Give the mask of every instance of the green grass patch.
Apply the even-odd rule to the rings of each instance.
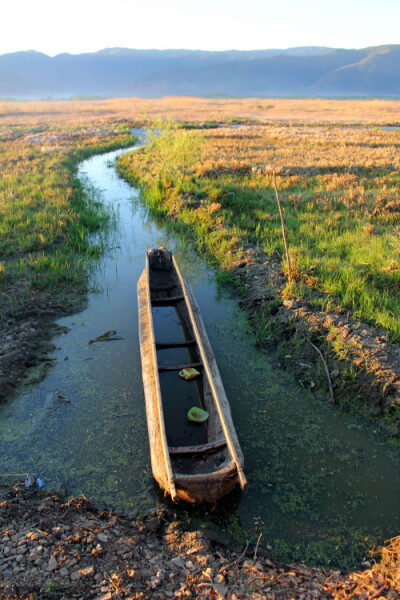
[[[134,144],[128,127],[117,125],[63,129],[47,127],[33,128],[21,127],[5,130],[4,136],[0,136],[0,167],[2,174],[0,185],[0,292],[2,296],[2,305],[6,304],[4,299],[13,295],[22,303],[22,296],[31,296],[44,289],[55,288],[59,291],[76,286],[82,289],[85,285],[88,269],[92,260],[102,252],[101,234],[94,244],[90,239],[91,234],[105,229],[110,218],[93,191],[84,188],[77,177],[78,163],[91,155]],[[9,292],[18,289],[14,294]]]
[[[220,129],[201,132],[184,130],[186,149],[184,166],[176,150],[178,132],[169,129],[166,135],[158,124],[160,134],[157,142],[133,155],[119,157],[119,171],[128,179],[140,182],[144,187],[144,197],[152,209],[177,221],[196,241],[199,248],[212,256],[226,270],[249,245],[257,247],[268,256],[285,256],[272,173],[276,169],[295,283],[291,292],[299,298],[306,298],[318,308],[339,305],[351,310],[357,319],[388,330],[392,341],[400,342],[400,212],[398,148],[400,144],[400,132],[390,131],[329,128],[322,126],[303,128],[283,125]],[[174,165],[166,175],[165,164]],[[287,269],[286,261],[282,260],[283,272]],[[179,141],[182,156],[182,136]]]

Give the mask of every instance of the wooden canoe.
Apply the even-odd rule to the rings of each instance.
[[[247,485],[243,469],[243,456],[233,423],[229,403],[225,393],[214,355],[209,342],[198,306],[190,288],[183,278],[172,253],[163,248],[149,250],[146,257],[146,265],[138,283],[139,330],[142,370],[152,470],[157,482],[173,500],[181,499],[194,503],[214,502],[227,494],[240,484],[242,489]],[[202,423],[192,423],[187,416],[188,410],[194,405],[208,412],[208,419]],[[179,376],[180,370],[193,366],[201,374],[187,382]]]

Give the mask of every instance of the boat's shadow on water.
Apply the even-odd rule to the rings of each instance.
[[[207,532],[207,536],[224,544],[229,542],[235,544],[244,542],[247,538],[247,534],[240,521],[239,510],[242,494],[240,487],[238,486],[230,493],[214,504],[193,504],[180,500],[173,502],[170,496],[165,494],[154,478],[153,481],[153,490],[157,502],[175,514],[177,519],[183,519],[190,528],[197,529]]]

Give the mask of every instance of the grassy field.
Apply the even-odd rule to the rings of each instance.
[[[198,246],[211,255],[226,269],[242,258],[244,249],[250,245],[261,249],[267,257],[278,256],[283,258],[283,270],[287,273],[280,222],[273,182],[273,171],[277,172],[277,182],[284,210],[294,281],[287,293],[298,298],[306,298],[320,311],[336,305],[351,309],[357,319],[385,328],[396,343],[400,340],[400,201],[399,193],[400,131],[375,128],[357,128],[322,125],[305,127],[285,124],[273,124],[203,131],[199,133],[180,130],[166,133],[163,149],[160,142],[135,154],[122,156],[119,163],[124,174],[149,186],[146,195],[151,206],[162,213],[175,215],[182,226],[195,235]],[[171,157],[177,154],[175,136],[186,138],[187,150],[184,181],[173,169]]]
[[[101,245],[88,245],[88,234],[103,227],[108,220],[108,216],[94,197],[86,196],[75,176],[77,163],[88,155],[133,143],[129,128],[117,124],[110,126],[83,128],[31,127],[23,126],[0,129],[0,168],[2,176],[0,182],[0,298],[2,319],[15,314],[25,303],[42,290],[51,288],[55,292],[85,285],[88,261],[102,251]]]
[[[231,266],[241,261],[246,248],[252,247],[287,272],[272,174],[276,171],[286,224],[294,282],[283,291],[288,297],[306,298],[317,312],[339,306],[353,311],[355,318],[387,329],[393,342],[400,339],[399,311],[400,235],[398,185],[400,132],[391,126],[400,122],[400,102],[382,100],[240,99],[168,98],[154,99],[124,98],[92,101],[0,102],[0,165],[3,173],[0,185],[0,299],[2,319],[18,314],[21,305],[31,306],[39,292],[53,298],[57,292],[84,287],[90,258],[102,252],[101,245],[88,246],[88,232],[103,229],[108,219],[98,203],[83,192],[74,176],[77,163],[85,156],[131,143],[129,127],[150,125],[155,119],[172,117],[180,124],[214,127],[200,131],[172,127],[170,138],[156,141],[152,148],[120,160],[120,167],[128,179],[138,179],[148,187],[147,200],[163,215],[173,216],[175,225],[196,238],[199,248],[215,258],[228,274]]]
[[[391,100],[375,99],[358,100],[257,98],[232,99],[228,98],[221,99],[182,97],[167,97],[157,99],[135,98],[122,98],[80,101],[20,101],[10,102],[0,101],[0,125],[43,124],[65,124],[84,125],[95,122],[100,123],[132,121],[150,124],[156,119],[170,117],[179,122],[193,122],[200,123],[212,121],[237,122],[248,120],[256,122],[331,123],[393,124],[400,123],[400,102]]]
[[[223,120],[227,125],[252,120],[239,128],[217,128],[199,132],[171,128],[171,136],[152,147],[120,159],[120,167],[127,178],[143,182],[150,205],[164,217],[168,217],[226,270],[241,261],[248,247],[255,247],[263,257],[277,262],[287,272],[272,174],[275,170],[283,206],[295,284],[285,289],[289,297],[306,298],[317,310],[340,306],[350,308],[359,319],[387,328],[393,341],[400,341],[400,202],[399,195],[400,131],[379,129],[378,125],[400,124],[400,102],[380,101],[280,100],[217,100],[168,98],[159,100],[121,99],[91,102],[62,102],[0,103],[0,358],[12,333],[17,353],[20,331],[9,324],[12,320],[25,331],[25,320],[42,294],[72,296],[85,286],[90,260],[101,252],[103,247],[88,244],[89,233],[106,228],[109,217],[93,197],[86,194],[75,177],[77,165],[86,156],[132,143],[128,125],[149,123],[156,118],[172,116],[179,121],[202,123]],[[358,583],[360,593],[370,593],[371,581],[375,581],[374,597],[391,585],[398,573],[398,538],[394,538],[388,552],[383,554],[382,568],[353,576],[349,595]],[[56,314],[44,311],[44,319]],[[0,375],[14,376],[10,369]],[[364,129],[353,124],[366,124]]]

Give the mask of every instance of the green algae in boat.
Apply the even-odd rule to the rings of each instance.
[[[207,336],[199,308],[188,284],[183,278],[171,252],[163,248],[149,250],[146,257],[146,265],[138,283],[139,330],[142,370],[152,470],[157,482],[173,500],[182,499],[189,502],[212,503],[229,493],[240,483],[243,490],[247,484],[243,469],[244,459],[233,423],[230,408],[212,349]],[[167,379],[176,376],[184,389],[176,400],[184,405],[187,386],[193,385],[200,409],[207,412],[210,417],[200,425],[191,423],[187,418],[182,422],[181,431],[171,430],[171,420],[166,418],[171,410],[170,406],[165,405],[167,394],[161,392]],[[180,321],[174,339],[163,341],[156,337],[161,334],[154,318],[154,311],[164,310],[173,311]],[[173,354],[186,349],[187,360],[178,364],[163,363],[159,356],[161,350]],[[179,370],[195,367],[201,375],[188,383],[179,378]],[[199,441],[199,428],[202,436]]]

